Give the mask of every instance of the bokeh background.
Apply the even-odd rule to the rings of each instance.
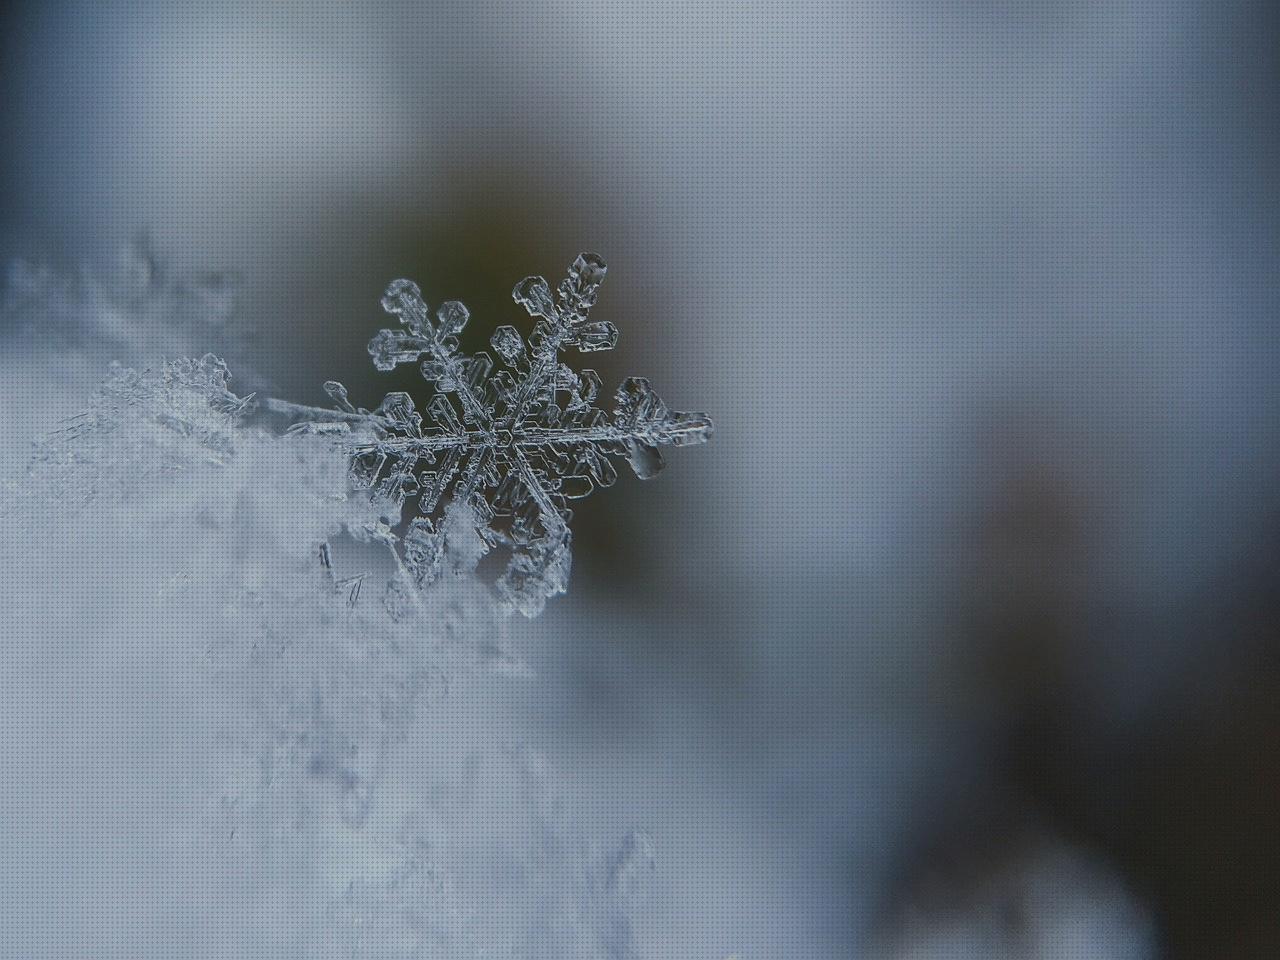
[[[619,349],[590,358],[607,382],[645,374],[674,408],[707,411],[718,427],[709,447],[679,451],[657,481],[624,480],[578,509],[573,589],[514,633],[541,676],[486,704],[548,753],[579,821],[605,831],[642,825],[658,842],[658,881],[638,936],[651,957],[1260,958],[1280,954],[1280,499],[1277,167],[1280,15],[1266,0],[1043,0],[757,2],[85,3],[13,1],[0,17],[0,255],[56,265],[110,265],[145,230],[146,268],[235,295],[225,341],[243,384],[313,403],[330,377],[372,402],[393,383],[372,370],[363,346],[383,321],[376,302],[388,279],[416,277],[430,301],[459,298],[472,307],[471,347],[524,315],[508,300],[512,283],[531,272],[557,278],[579,250],[597,250],[611,266],[596,314],[622,329]],[[6,420],[27,430],[57,412],[16,398]],[[104,371],[88,362],[73,371],[87,393]]]

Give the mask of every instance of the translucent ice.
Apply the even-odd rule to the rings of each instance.
[[[485,545],[509,551],[509,562],[496,587],[507,607],[534,617],[549,597],[565,591],[571,564],[568,502],[614,483],[617,475],[610,457],[624,457],[641,479],[651,478],[663,467],[662,447],[704,443],[713,431],[705,415],[671,411],[644,378],[628,378],[617,391],[612,416],[595,405],[602,381],[593,369],[576,373],[559,359],[569,347],[584,353],[614,348],[619,333],[613,323],[588,320],[607,267],[596,254],[582,253],[554,292],[544,277],[527,277],[515,285],[512,298],[538,320],[527,342],[513,326],[498,326],[489,341],[502,366],[496,372],[489,354],[460,355],[458,337],[470,318],[466,306],[447,300],[432,314],[415,283],[398,279],[389,285],[381,304],[402,326],[378,332],[368,346],[376,368],[387,372],[400,364],[416,364],[434,392],[422,411],[407,393],[390,393],[374,411],[354,408],[341,384],[325,384],[339,408],[334,412],[269,401],[278,411],[309,420],[313,431],[335,416],[354,427],[350,474],[355,485],[402,506],[408,504],[414,515],[399,546],[417,582],[430,583],[438,573],[443,513],[448,503],[466,504]]]

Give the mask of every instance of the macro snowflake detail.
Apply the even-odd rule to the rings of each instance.
[[[618,475],[611,458],[624,457],[639,478],[651,478],[663,468],[662,447],[705,443],[714,428],[706,415],[671,411],[644,378],[630,377],[617,389],[612,416],[596,405],[602,382],[595,370],[574,371],[559,358],[566,349],[590,352],[614,348],[619,333],[613,323],[588,319],[607,268],[596,254],[582,253],[554,294],[544,277],[529,276],[514,286],[513,297],[536,321],[527,342],[513,326],[498,326],[489,341],[501,367],[485,351],[469,356],[459,353],[459,336],[470,316],[462,302],[446,300],[432,315],[416,283],[401,279],[389,284],[381,304],[401,327],[381,330],[368,345],[375,367],[383,372],[413,362],[434,391],[423,409],[405,392],[388,393],[376,410],[355,407],[342,384],[330,380],[324,387],[338,409],[327,411],[274,401],[275,410],[306,418],[295,429],[352,433],[350,471],[353,484],[400,507],[416,499],[416,512],[401,535],[395,534],[406,569],[420,586],[439,576],[450,532],[443,513],[450,504],[465,505],[487,548],[509,550],[509,564],[495,586],[505,605],[530,617],[541,611],[547,598],[565,591],[571,566],[570,502],[614,483]]]

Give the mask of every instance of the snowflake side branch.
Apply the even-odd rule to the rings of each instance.
[[[301,423],[317,423],[330,422],[363,423],[369,418],[367,413],[345,411],[294,403],[276,398],[267,398],[262,401],[262,406],[273,412],[287,416]]]
[[[492,430],[493,422],[489,412],[473,393],[457,356],[457,338],[469,319],[469,310],[460,301],[446,301],[437,312],[438,326],[432,326],[419,286],[411,281],[402,279],[390,283],[381,303],[387,312],[397,316],[414,334],[425,335],[423,342],[425,349],[418,349],[411,359],[416,361],[425,353],[430,353],[438,367],[435,377],[457,392],[467,416],[487,432]],[[374,349],[376,339],[369,347],[379,369],[391,369],[381,364]],[[385,337],[393,332],[384,330],[378,336]]]

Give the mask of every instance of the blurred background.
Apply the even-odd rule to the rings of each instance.
[[[377,301],[390,278],[416,277],[429,301],[460,298],[472,308],[469,349],[504,322],[529,327],[508,292],[527,273],[557,279],[580,250],[598,251],[611,267],[596,314],[621,328],[619,349],[590,358],[609,388],[625,375],[646,375],[673,408],[708,412],[718,428],[709,447],[678,451],[658,480],[624,479],[577,510],[573,588],[538,620],[512,627],[542,681],[505,687],[487,706],[548,753],[577,817],[603,831],[645,827],[658,845],[658,884],[637,936],[650,957],[1255,958],[1280,955],[1280,609],[1278,160],[1280,13],[1265,0],[1043,0],[636,3],[81,3],[13,1],[0,12],[0,254],[6,260],[123,269],[190,280],[186,296],[221,296],[203,349],[224,349],[241,385],[316,404],[329,377],[371,406],[396,380],[373,370],[363,346],[384,321]],[[45,370],[14,371],[9,396],[40,396]],[[67,373],[88,392],[105,371],[89,362]],[[23,401],[23,430],[55,412]]]

